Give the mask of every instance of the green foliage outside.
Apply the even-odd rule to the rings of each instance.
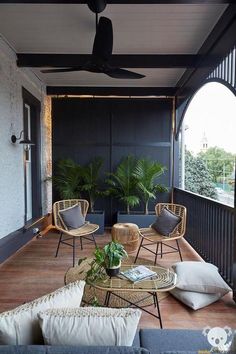
[[[185,156],[185,189],[194,193],[211,198],[216,199],[217,195],[214,185],[212,181],[212,177],[203,158],[199,155],[195,157],[188,151],[186,151]]]
[[[206,152],[200,152],[199,157],[203,158],[212,177],[213,183],[221,182],[223,178],[224,179],[230,178],[234,170],[235,156],[234,154],[227,152],[223,149],[218,147],[209,147]]]

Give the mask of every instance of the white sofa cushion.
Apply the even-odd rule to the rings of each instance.
[[[68,309],[56,309],[48,310],[44,312],[40,312],[38,316],[44,339],[45,344],[50,345],[59,345],[100,346],[131,346],[133,342],[141,314],[141,310],[131,309],[118,309],[110,308],[88,307],[82,307],[84,308]]]
[[[39,324],[37,314],[42,311],[52,308],[71,307],[79,307],[82,299],[85,282],[83,281],[76,281],[65,286],[51,293],[26,304],[20,306],[12,310],[0,314],[0,344],[9,345],[18,345],[41,344],[43,343],[42,333]]]

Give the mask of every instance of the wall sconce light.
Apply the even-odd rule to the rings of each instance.
[[[25,151],[28,151],[30,148],[30,146],[35,145],[29,138],[26,134],[22,140],[22,135],[24,132],[24,131],[23,129],[20,133],[19,137],[16,137],[16,135],[12,135],[11,137],[11,141],[12,143],[16,143],[17,140],[21,140],[19,142],[19,144],[23,144],[24,146]]]

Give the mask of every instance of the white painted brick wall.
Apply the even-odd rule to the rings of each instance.
[[[22,91],[22,86],[30,92],[43,103],[45,96],[45,85],[28,69],[21,69],[16,67],[16,57],[14,52],[0,39],[0,206],[0,238],[1,238],[18,229],[24,226],[24,184],[23,147],[17,143],[13,145],[10,140],[11,135],[16,133],[17,137],[23,128],[23,114]],[[44,206],[47,196],[43,195]],[[45,120],[41,119],[42,125]],[[42,109],[42,114],[44,113],[44,109]],[[44,149],[42,146],[42,154]]]

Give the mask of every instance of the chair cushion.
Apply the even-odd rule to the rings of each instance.
[[[181,218],[182,217],[178,216],[171,211],[166,208],[163,208],[161,212],[157,217],[155,222],[151,225],[152,228],[160,234],[165,236],[169,236],[174,230],[181,220]]]
[[[198,310],[199,309],[207,306],[215,302],[220,299],[222,295],[218,293],[214,294],[201,293],[199,292],[187,291],[176,288],[175,288],[169,292],[180,301],[186,305],[194,310]]]
[[[43,311],[49,308],[58,307],[56,308],[65,307],[79,307],[82,299],[85,282],[83,281],[76,281],[65,286],[51,293],[26,304],[20,306],[13,310],[5,312],[0,314],[0,344],[8,345],[18,345],[41,344],[43,343],[42,333],[38,321],[37,314],[41,311]]]
[[[44,339],[45,344],[54,345],[96,345],[101,346],[108,345],[131,346],[134,340],[139,320],[141,316],[141,311],[134,309],[118,309],[112,308],[85,307],[81,308],[71,309],[66,308],[62,309],[50,309],[44,312],[40,312],[38,316]]]
[[[85,221],[85,219],[83,215],[82,216],[81,207],[77,204],[73,206],[59,211],[59,216],[62,222],[66,227],[68,230],[75,229],[76,229],[84,225]]]
[[[222,296],[229,292],[231,289],[223,279],[218,272],[218,268],[211,263],[192,261],[187,261],[183,262],[179,262],[171,266],[177,275],[177,288],[184,290],[196,292],[215,294],[219,294]]]

